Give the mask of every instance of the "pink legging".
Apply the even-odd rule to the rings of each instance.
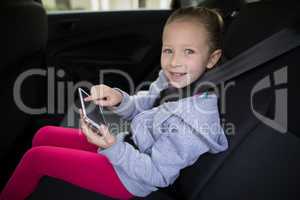
[[[32,144],[32,148],[26,152],[0,195],[0,200],[22,200],[26,198],[34,191],[38,184],[41,177],[46,176],[57,178],[81,187],[113,198],[122,199],[129,199],[133,197],[122,184],[108,159],[97,152],[97,146],[89,143],[79,129],[67,128],[51,126],[45,126],[38,130],[33,139]]]

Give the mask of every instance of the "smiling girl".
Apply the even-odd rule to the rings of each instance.
[[[226,150],[228,145],[224,132],[220,124],[216,95],[205,92],[193,91],[192,95],[170,101],[164,100],[168,91],[185,91],[189,88],[195,88],[195,84],[207,70],[213,68],[221,57],[221,45],[222,19],[218,13],[210,9],[189,7],[176,10],[168,19],[164,28],[161,61],[162,68],[157,79],[151,85],[147,94],[130,96],[126,92],[103,85],[96,85],[91,88],[91,96],[85,101],[92,101],[96,104],[107,107],[122,117],[131,121],[131,140],[124,140],[125,134],[121,133],[116,136],[112,135],[107,127],[102,125],[99,131],[101,135],[94,133],[84,119],[81,119],[81,130],[49,126],[41,128],[36,134],[33,140],[33,146],[24,156],[1,194],[0,199],[4,200],[16,200],[25,199],[36,187],[41,177],[48,176],[60,179],[106,196],[121,199],[129,199],[135,196],[146,196],[160,187],[166,187],[173,183],[179,175],[181,169],[191,165],[204,153],[217,153]]]

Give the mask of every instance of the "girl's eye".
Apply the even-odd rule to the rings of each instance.
[[[184,52],[187,56],[188,55],[195,53],[195,51],[191,49],[185,49]]]
[[[163,49],[163,53],[167,54],[171,54],[172,52],[172,50],[170,49]]]

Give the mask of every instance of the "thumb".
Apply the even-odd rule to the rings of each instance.
[[[104,133],[102,134],[108,134],[109,133],[108,128],[106,125],[102,124],[100,126],[100,131]]]

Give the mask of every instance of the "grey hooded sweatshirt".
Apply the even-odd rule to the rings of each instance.
[[[131,144],[124,142],[125,133],[121,133],[117,135],[117,142],[107,149],[98,149],[99,153],[104,155],[109,159],[113,166],[121,181],[128,191],[135,196],[143,197],[156,190],[160,187],[166,187],[174,182],[179,175],[181,169],[191,165],[204,153],[216,153],[224,151],[228,148],[228,143],[220,123],[217,101],[217,95],[202,94],[189,97],[173,102],[167,102],[157,107],[153,107],[154,101],[158,97],[160,92],[168,86],[168,82],[164,73],[160,70],[159,77],[150,86],[149,91],[130,96],[123,91],[119,90],[123,96],[121,104],[117,107],[111,108],[114,112],[126,119],[132,120],[131,124],[132,138],[138,149],[134,148]]]

